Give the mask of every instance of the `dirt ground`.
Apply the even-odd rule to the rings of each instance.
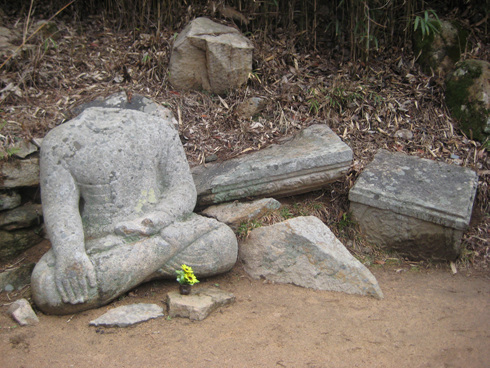
[[[127,328],[97,328],[87,325],[91,321],[115,306],[142,302],[162,304],[168,292],[177,288],[175,281],[156,281],[142,286],[109,306],[71,316],[50,316],[39,313],[40,323],[32,327],[19,327],[6,313],[8,306],[3,293],[0,317],[0,367],[174,367],[183,365],[197,367],[487,367],[490,360],[490,278],[487,274],[472,274],[468,271],[452,275],[449,269],[420,269],[409,265],[395,266],[379,266],[372,269],[385,295],[384,300],[333,292],[311,290],[291,285],[279,285],[251,279],[238,264],[232,271],[225,275],[204,280],[195,287],[215,286],[235,294],[236,303],[216,311],[203,321],[192,321],[182,318],[161,318]]]

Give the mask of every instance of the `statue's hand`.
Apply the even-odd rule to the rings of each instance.
[[[93,288],[97,286],[95,268],[86,253],[74,253],[76,254],[64,257],[57,257],[56,266],[55,280],[57,288],[62,298],[63,302],[74,304],[82,303],[88,300],[88,296],[89,288]]]
[[[127,221],[122,222],[116,225],[115,233],[122,236],[135,235],[151,236],[159,232],[168,225],[172,222],[169,216],[161,212],[156,213],[150,213],[141,218],[133,220]]]

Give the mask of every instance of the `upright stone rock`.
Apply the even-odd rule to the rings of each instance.
[[[314,216],[294,218],[271,226],[258,228],[251,231],[248,238],[239,246],[239,258],[243,263],[247,273],[257,279],[262,277],[268,280],[280,283],[291,283],[299,286],[323,290],[345,292],[351,294],[371,295],[377,298],[383,298],[382,292],[375,278],[368,269],[355,259],[322,221]]]
[[[428,22],[431,27],[428,34],[422,32],[422,27],[418,27],[417,31],[414,32],[414,38],[413,42],[414,50],[414,54],[418,57],[418,61],[426,73],[434,72],[444,77],[454,68],[454,64],[459,61],[462,51],[465,50],[468,34],[466,30],[454,22],[444,20],[440,21],[435,19],[430,19]]]
[[[350,192],[351,210],[363,233],[369,242],[394,250],[412,259],[454,260],[460,253],[460,246],[462,234],[469,224],[478,181],[476,173],[470,169],[397,153],[380,150],[372,161],[365,169]]]
[[[169,80],[176,89],[187,90],[193,89],[198,90],[203,89],[215,93],[221,93],[238,88],[247,81],[249,75],[252,70],[252,58],[253,44],[237,30],[214,22],[206,18],[197,18],[186,26],[176,39],[173,48],[169,66]]]
[[[482,60],[466,60],[457,64],[455,70],[448,77],[446,81],[446,103],[452,114],[455,118],[459,120],[461,128],[470,138],[479,140],[483,142],[490,137],[490,63]]]
[[[308,127],[291,140],[282,145],[274,145],[254,153],[236,158],[225,162],[208,164],[204,166],[193,167],[192,171],[198,194],[198,204],[202,205],[225,202],[249,197],[268,196],[285,196],[303,193],[319,189],[329,183],[339,179],[348,171],[352,161],[352,151],[328,126],[319,124]]]

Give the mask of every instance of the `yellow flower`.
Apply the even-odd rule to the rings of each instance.
[[[187,274],[192,274],[193,272],[192,268],[184,264],[181,267],[183,271]]]

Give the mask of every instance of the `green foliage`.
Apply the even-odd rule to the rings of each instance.
[[[414,23],[414,33],[420,28],[423,40],[427,35],[428,37],[432,33],[439,33],[440,31],[441,23],[435,11],[433,10],[424,10],[423,17],[419,15],[415,16]]]
[[[237,232],[238,236],[242,239],[245,239],[249,234],[251,230],[261,227],[262,225],[259,221],[255,220],[251,220],[243,223],[238,227]]]
[[[355,223],[352,218],[352,214],[349,212],[344,212],[340,220],[337,225],[339,230],[342,231],[354,225],[355,225]]]

